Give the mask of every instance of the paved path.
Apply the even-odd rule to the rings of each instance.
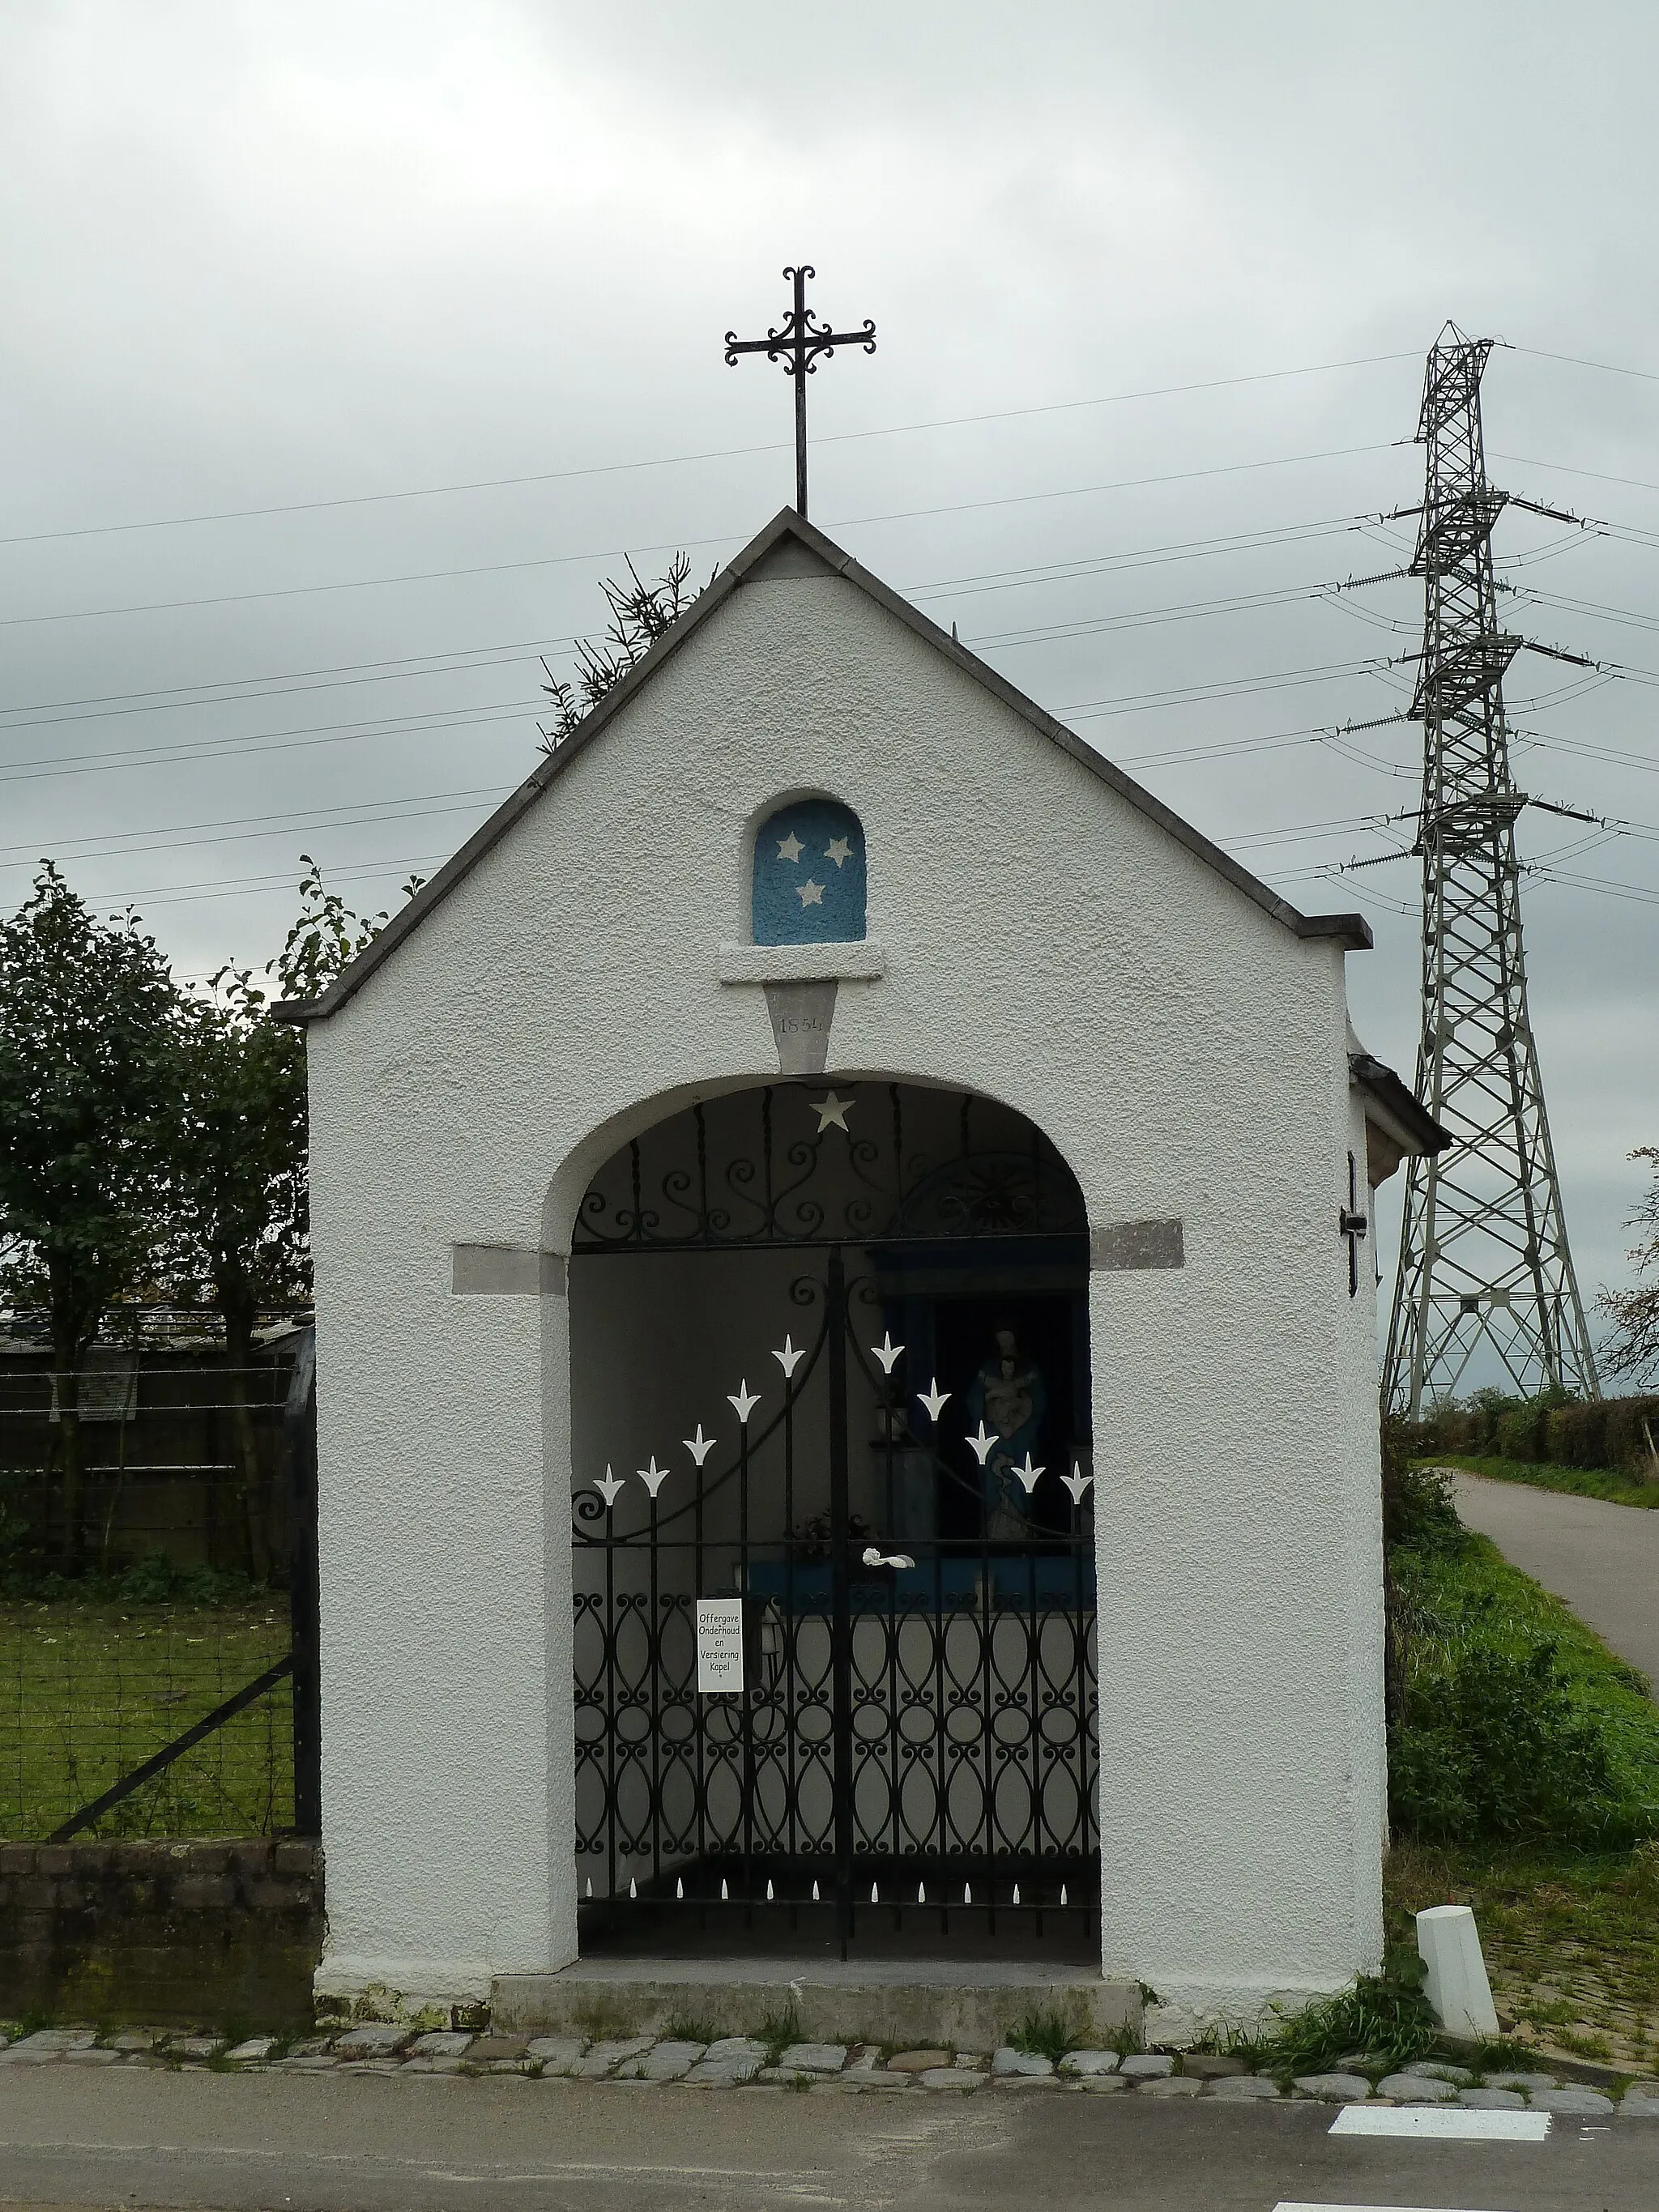
[[[1506,2212],[1654,2212],[1659,2120],[1558,2118],[1547,2141],[1531,2143],[1404,2142],[1333,2136],[1334,2109],[1322,2104],[1183,2104],[1042,2092],[951,2098],[757,2088],[718,2091],[507,2077],[270,2076],[24,2067],[0,2069],[0,2203],[58,2209],[132,2206],[290,2212],[1272,2212],[1278,2205],[1503,2207]]]
[[[1626,1506],[1457,1473],[1455,1484],[1459,1514],[1467,1526],[1492,1539],[1508,1559],[1567,1603],[1620,1656],[1644,1673],[1659,1692],[1659,1510]]]

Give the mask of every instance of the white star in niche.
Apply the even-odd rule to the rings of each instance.
[[[796,888],[804,908],[810,906],[822,906],[825,887],[811,878]]]
[[[826,848],[824,857],[836,866],[839,870],[852,858],[852,849],[848,840],[843,836],[834,839]]]
[[[793,864],[798,861],[804,848],[801,841],[792,833],[779,841],[778,857]]]
[[[842,1099],[832,1091],[820,1102],[809,1102],[811,1109],[818,1115],[818,1133],[823,1133],[832,1125],[849,1133],[846,1116],[856,1102],[851,1099]]]

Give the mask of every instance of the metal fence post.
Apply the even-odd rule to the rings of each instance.
[[[314,1328],[306,1330],[297,1351],[284,1412],[289,1545],[289,1590],[293,1654],[293,1719],[295,1826],[300,1835],[318,1836],[321,1829],[321,1744],[318,1572],[318,1516],[315,1346]]]

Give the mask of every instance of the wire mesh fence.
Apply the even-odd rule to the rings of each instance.
[[[73,1489],[64,1480],[57,1380],[38,1345],[0,1339],[0,1838],[36,1840],[68,1833],[174,1837],[272,1833],[315,1825],[307,1778],[314,1762],[314,1647],[308,1628],[301,1641],[301,1802],[296,1817],[295,1624],[309,1622],[314,1580],[310,1338],[291,1335],[251,1368],[232,1369],[211,1344],[112,1347],[79,1378],[82,1474]]]
[[[291,1648],[287,1592],[273,1591],[238,1602],[135,1604],[72,1597],[0,1601],[0,1837],[32,1840],[48,1837],[285,1657]],[[294,1826],[293,1708],[290,1683],[284,1678],[109,1809],[87,1832],[111,1835],[273,1833]]]

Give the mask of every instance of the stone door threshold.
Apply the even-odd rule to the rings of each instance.
[[[893,2046],[933,2044],[974,2050],[992,2050],[1027,2014],[1059,2011],[1076,2031],[1107,2039],[1142,2027],[1143,1999],[1137,1984],[1103,1980],[1097,1968],[1036,1961],[912,1959],[840,1963],[815,1958],[654,1959],[629,1957],[582,1960],[556,1973],[502,1975],[493,1982],[490,2008],[492,2027],[505,2033],[661,2034],[675,2024],[698,2023],[723,2034],[744,2034],[793,2014],[802,2039]]]

